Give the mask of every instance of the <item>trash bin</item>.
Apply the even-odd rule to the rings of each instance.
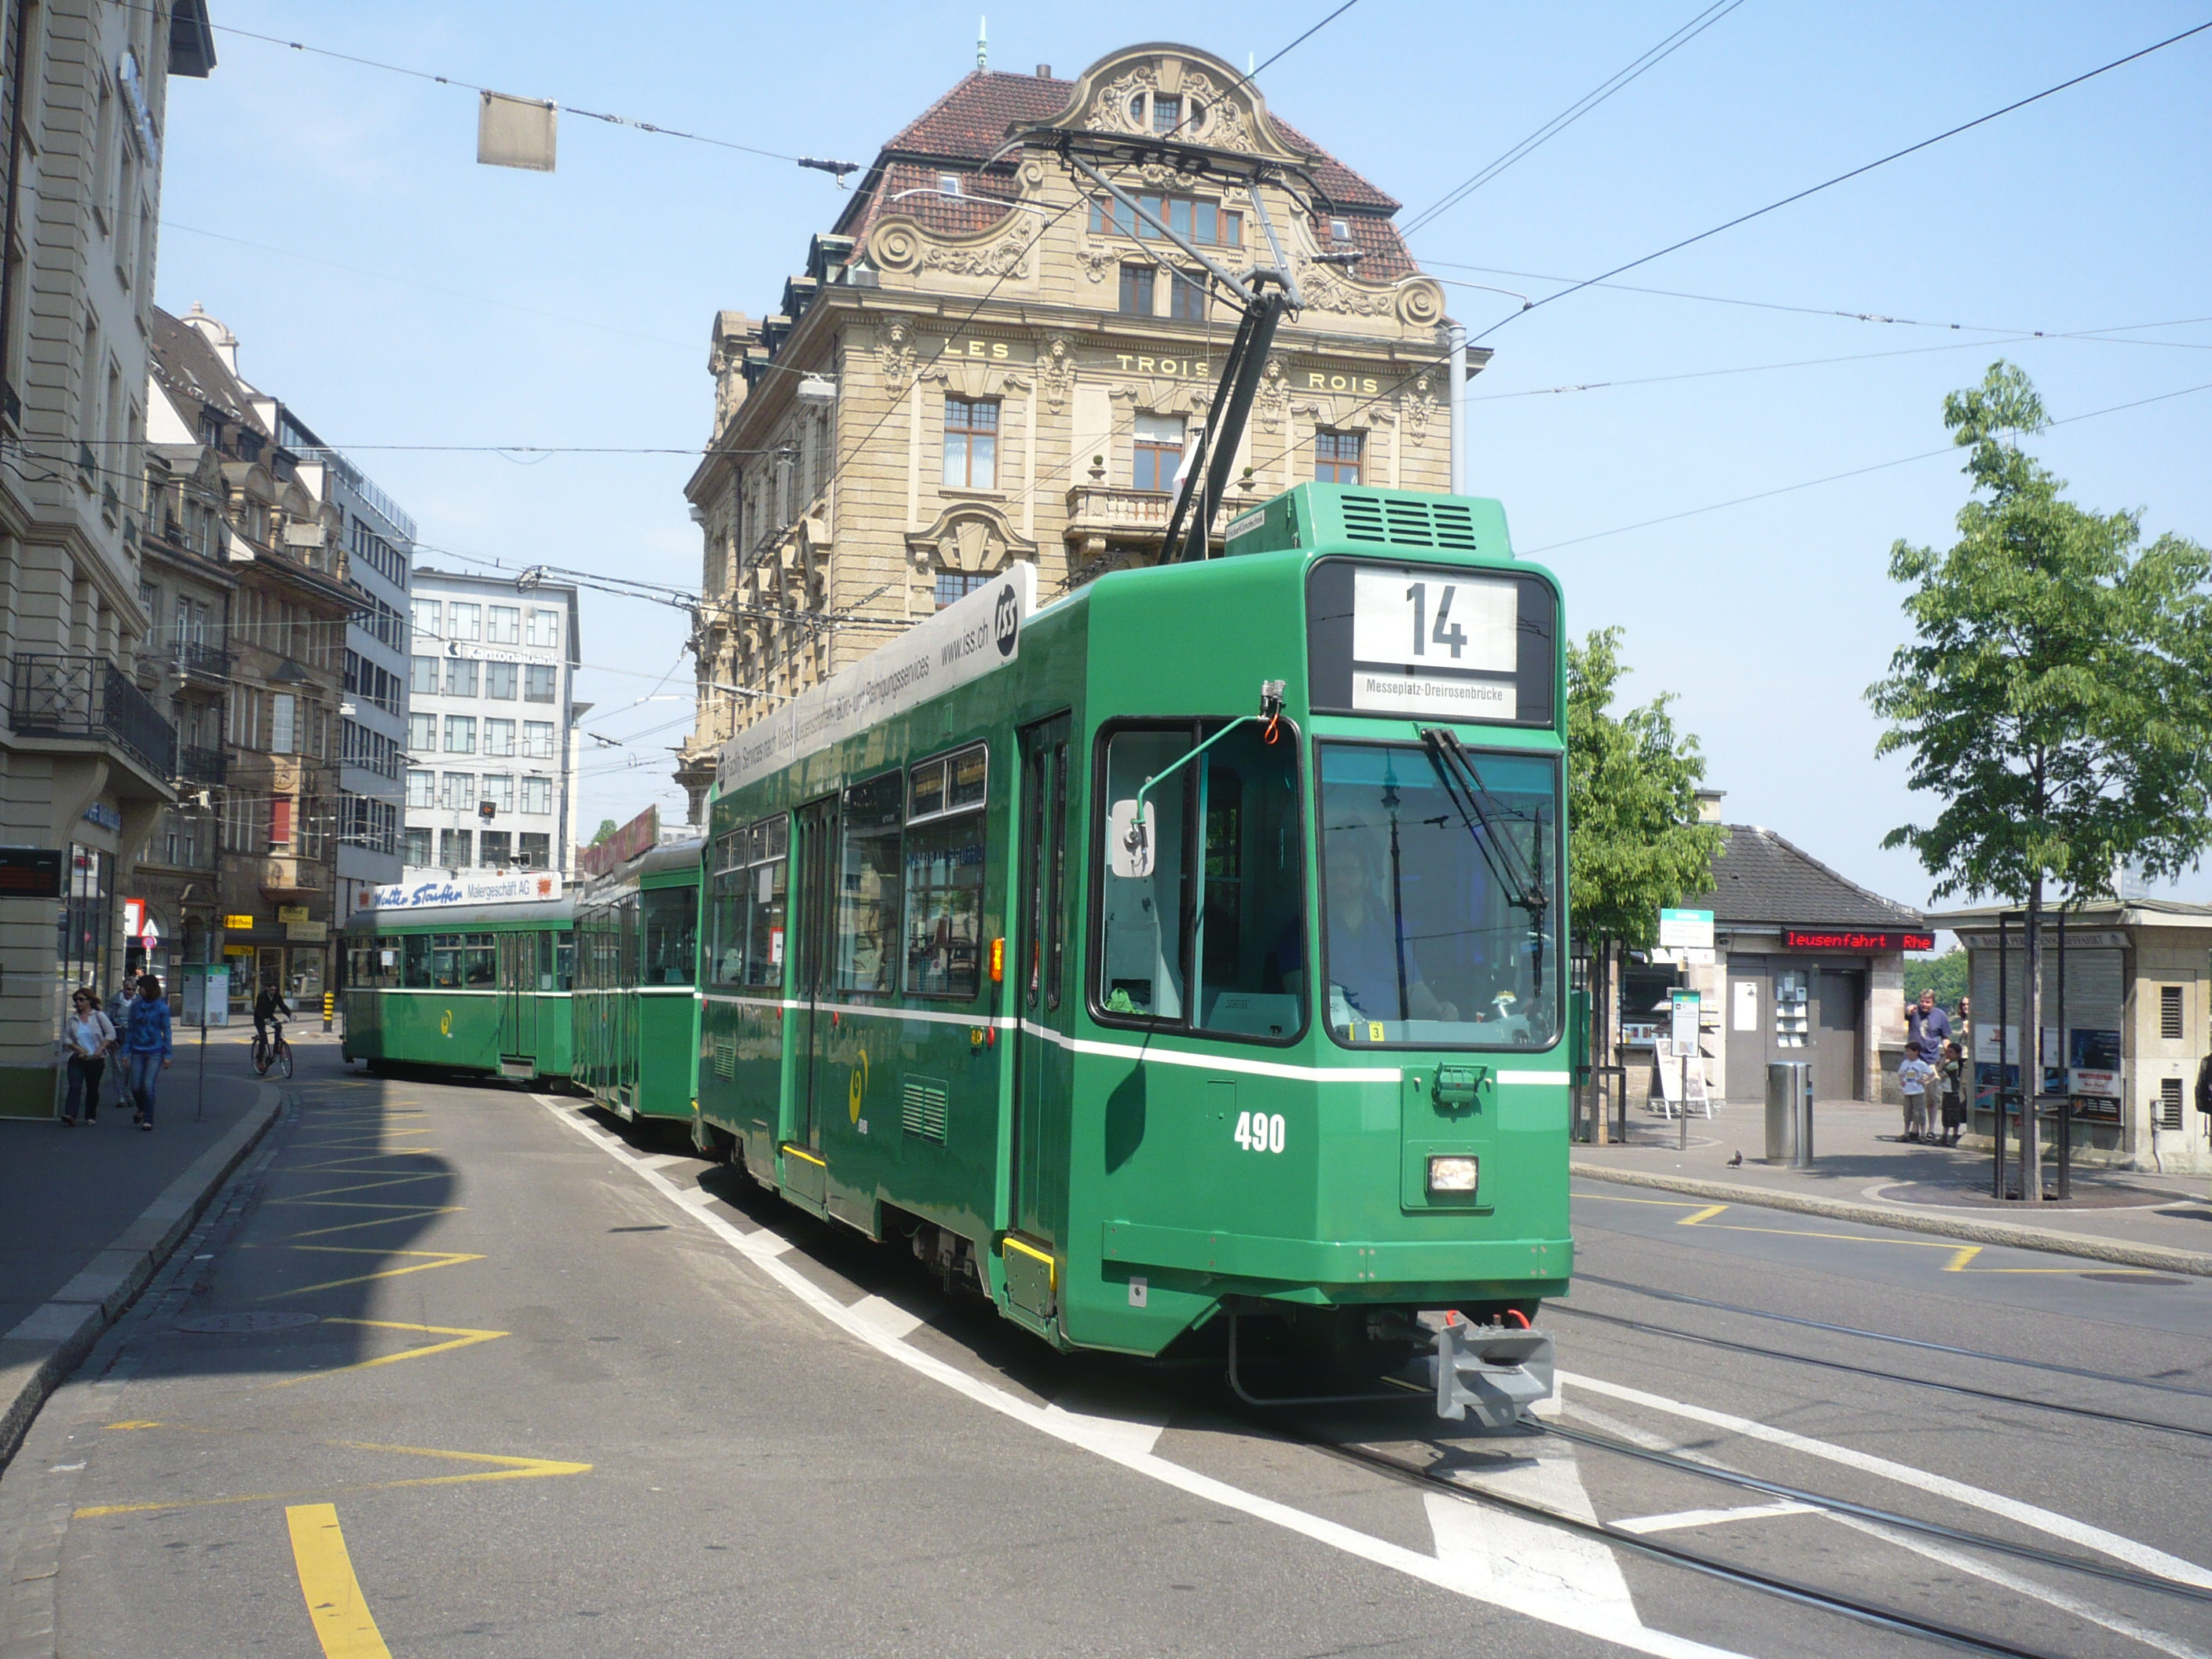
[[[1785,1163],[1795,1168],[1810,1167],[1814,1158],[1811,1067],[1808,1062],[1770,1062],[1766,1068],[1765,1114],[1765,1159],[1770,1163]]]

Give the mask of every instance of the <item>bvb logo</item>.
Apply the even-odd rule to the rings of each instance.
[[[452,1030],[453,1019],[452,1012],[449,1008],[443,1011],[440,1024],[441,1036],[450,1038]]]
[[[863,1048],[851,1073],[848,1085],[849,1119],[857,1125],[868,1081],[869,1062],[866,1051]]]

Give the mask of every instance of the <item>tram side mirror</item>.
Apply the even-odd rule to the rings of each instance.
[[[1132,799],[1111,804],[1108,822],[1108,865],[1111,874],[1124,880],[1149,878],[1153,871],[1157,809],[1152,802],[1144,802],[1140,816],[1137,799]]]

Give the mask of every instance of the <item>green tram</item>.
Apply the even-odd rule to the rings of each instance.
[[[665,1117],[695,1123],[701,1020],[696,986],[701,876],[701,842],[693,838],[651,848],[590,883],[576,904],[577,974],[574,996],[574,1083],[623,1118]]]
[[[1440,1410],[1482,1402],[1453,1379],[1548,1364],[1549,1340],[1458,1346],[1450,1330],[1497,1338],[1566,1289],[1570,1273],[1564,680],[1560,591],[1550,573],[1514,559],[1497,501],[1309,483],[1242,514],[1227,529],[1227,556],[1109,574],[1040,609],[1023,564],[739,733],[720,754],[706,848],[698,1133],[798,1206],[881,1239],[896,1232],[948,1279],[971,1278],[1008,1317],[1056,1345],[1149,1355],[1227,1313],[1233,1378],[1238,1319],[1267,1314],[1337,1354],[1435,1351]]]
[[[567,899],[365,911],[349,918],[343,936],[349,954],[343,1054],[346,1060],[362,1060],[373,1073],[399,1063],[523,1079],[566,1079],[571,1072],[574,902]]]

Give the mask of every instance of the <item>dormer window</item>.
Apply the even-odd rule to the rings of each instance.
[[[1352,234],[1348,221],[1341,218],[1335,218],[1329,221],[1331,239],[1337,243],[1349,243],[1352,240]]]
[[[939,193],[950,197],[957,197],[963,194],[959,175],[950,173],[939,174],[938,184]]]
[[[1152,129],[1156,134],[1173,133],[1182,124],[1182,100],[1180,97],[1155,94],[1151,100]]]
[[[1203,125],[1206,108],[1194,100],[1187,102],[1180,94],[1139,92],[1132,97],[1128,107],[1130,122],[1137,130],[1159,136],[1194,135]]]

